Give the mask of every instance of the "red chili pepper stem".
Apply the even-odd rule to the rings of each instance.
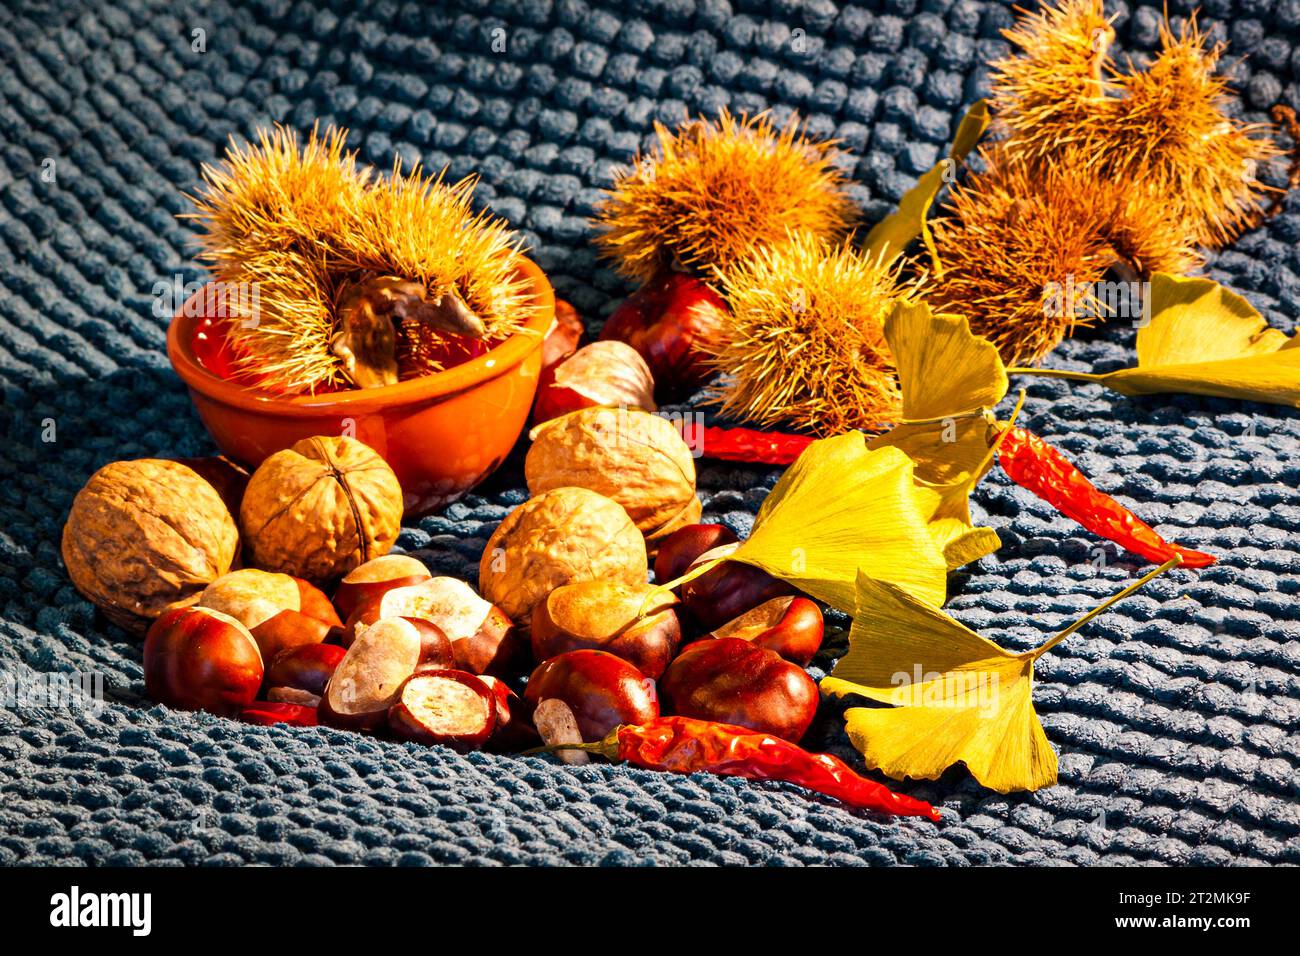
[[[618,753],[618,727],[599,741],[579,743],[560,743],[533,748],[521,752],[520,756],[532,756],[550,754],[563,750],[577,750],[602,756],[612,761],[617,759]]]

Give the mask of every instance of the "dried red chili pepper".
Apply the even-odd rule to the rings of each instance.
[[[1097,489],[1086,476],[1060,453],[1037,436],[1023,428],[1013,427],[1006,431],[998,450],[999,463],[1010,478],[1089,530],[1153,562],[1162,563],[1178,555],[1184,566],[1194,568],[1206,567],[1217,560],[1213,555],[1185,548],[1167,541],[1133,513],[1109,495]]]
[[[924,816],[937,821],[940,814],[926,802],[895,793],[886,786],[856,774],[847,764],[832,755],[811,753],[787,741],[736,726],[677,716],[657,718],[641,725],[620,725],[601,740],[590,744],[558,745],[540,750],[580,749],[648,769],[678,773],[706,772],[754,779],[790,782],[855,807],[897,815]]]
[[[694,450],[699,450],[704,457],[720,460],[748,463],[783,465],[791,464],[814,439],[808,436],[743,428],[704,427],[684,420],[680,427],[684,440]]]

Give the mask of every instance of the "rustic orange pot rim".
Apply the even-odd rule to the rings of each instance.
[[[226,380],[204,367],[195,357],[192,345],[192,327],[202,316],[185,314],[189,302],[204,295],[207,285],[177,310],[167,332],[167,350],[171,364],[186,385],[210,399],[247,410],[267,411],[290,416],[329,413],[362,412],[404,404],[420,403],[465,391],[511,371],[540,344],[554,320],[554,291],[542,270],[530,259],[520,255],[520,271],[530,280],[534,293],[535,310],[523,329],[482,355],[442,371],[392,385],[308,395],[280,396]]]

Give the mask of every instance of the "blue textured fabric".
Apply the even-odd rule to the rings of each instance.
[[[164,355],[165,319],[153,315],[152,286],[178,272],[196,280],[192,226],[176,219],[203,163],[218,158],[226,138],[277,120],[305,129],[318,119],[350,126],[365,159],[386,167],[397,155],[484,178],[478,194],[522,230],[559,291],[595,324],[628,289],[592,252],[586,219],[614,164],[648,142],[653,119],[676,121],[684,111],[800,109],[816,134],[838,137],[856,156],[851,171],[870,221],[886,212],[947,141],[962,107],[983,92],[982,62],[1004,50],[1010,7],[976,0],[868,0],[855,4],[697,0],[483,0],[442,7],[416,3],[194,2],[183,0],[8,3],[0,11],[0,352],[5,408],[0,418],[0,668],[9,678],[86,671],[105,675],[108,704],[99,716],[56,707],[0,708],[0,863],[648,863],[797,864],[1300,863],[1300,734],[1300,419],[1290,410],[1203,398],[1120,398],[1096,387],[1034,382],[1024,417],[1112,492],[1177,540],[1224,556],[1204,573],[1176,572],[1089,626],[1040,663],[1035,701],[1061,758],[1060,784],[1031,795],[992,795],[956,769],[937,782],[903,788],[943,807],[942,823],[884,820],[811,798],[791,787],[446,751],[387,743],[329,730],[262,729],[156,708],[143,698],[140,642],[104,622],[73,590],[59,562],[59,534],[73,495],[95,469],[112,459],[205,454],[213,449]],[[953,577],[953,613],[1008,646],[1024,649],[1133,578],[1143,565],[1092,538],[995,472],[975,493],[976,507],[1003,536],[1003,550]],[[1255,115],[1279,100],[1300,106],[1300,0],[1207,0],[1205,21],[1232,43],[1229,70]],[[1215,258],[1208,274],[1242,291],[1284,330],[1300,315],[1300,206],[1293,196],[1283,214]],[[487,534],[524,495],[518,454],[474,496],[404,529],[399,545],[442,571],[471,579]],[[745,532],[776,471],[705,464],[699,477],[707,515]],[[1079,369],[1112,369],[1132,361],[1132,328],[1117,327],[1061,347],[1053,362]],[[1156,43],[1159,3],[1113,3],[1121,48],[1140,54]],[[852,757],[835,713],[823,715],[813,742]],[[815,662],[823,670],[843,647],[842,636]]]

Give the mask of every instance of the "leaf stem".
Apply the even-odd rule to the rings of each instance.
[[[546,745],[521,751],[519,756],[529,756],[551,754],[561,750],[577,750],[589,753],[600,753],[600,741],[591,743],[571,743]]]
[[[1118,602],[1131,595],[1155,578],[1183,563],[1181,555],[1175,555],[1174,557],[1129,585],[1103,602],[1050,639],[1031,653],[1035,659],[1050,650],[1086,624]]]
[[[986,468],[990,468],[995,457],[1007,435],[1014,426],[1020,414],[1027,395],[1026,390],[1022,387],[1019,391],[1018,399],[1009,418],[997,434],[987,453],[981,461],[977,474],[983,472]]]
[[[638,620],[645,617],[655,600],[666,594],[671,595],[673,590],[683,584],[698,578],[729,558],[736,549],[732,548],[727,554],[714,558],[688,570],[685,574],[671,581],[658,585],[645,595],[638,612]]]
[[[981,407],[969,411],[920,419],[899,418],[895,424],[899,425],[920,426],[945,423],[958,420],[981,418],[988,419],[991,415],[991,411],[986,407]]]
[[[1021,375],[1056,378],[1077,381],[1103,383],[1106,377],[1104,375],[1059,369],[1022,367],[1010,367],[1005,370],[1010,375]]]
[[[556,743],[530,749],[522,752],[520,756],[527,756],[551,754],[564,750],[576,750],[605,757],[610,760],[617,760],[619,753],[619,733],[624,725],[620,724],[599,741],[572,743]]]

